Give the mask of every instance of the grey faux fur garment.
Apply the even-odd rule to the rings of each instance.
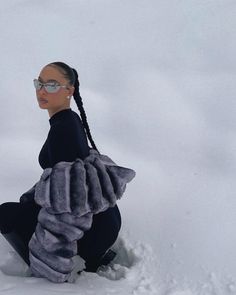
[[[29,245],[30,268],[34,276],[39,277],[44,277],[53,282],[65,282],[69,278],[74,267],[72,258],[77,254],[77,241],[83,236],[84,232],[90,228],[92,223],[92,216],[111,207],[115,206],[117,199],[121,198],[126,188],[126,184],[132,180],[136,174],[134,170],[116,165],[108,156],[100,154],[94,149],[90,149],[90,154],[83,160],[78,158],[73,162],[59,162],[51,168],[44,169],[39,181],[30,190],[35,188],[34,201],[42,207],[38,216],[38,221],[35,232],[32,236]]]

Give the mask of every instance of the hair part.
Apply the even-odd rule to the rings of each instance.
[[[75,88],[73,96],[77,106],[80,112],[80,114],[82,121],[83,126],[85,130],[87,136],[93,148],[100,154],[100,153],[95,144],[92,137],[89,126],[87,120],[87,116],[84,109],[83,104],[82,98],[80,94],[79,87],[80,85],[77,71],[73,68],[72,68],[68,65],[62,62],[53,62],[47,65],[48,66],[56,67],[62,74],[68,80],[69,84]]]
[[[52,62],[54,63],[50,63],[46,66],[51,66],[57,68],[65,78],[66,79],[67,79],[70,85],[73,86],[75,83],[76,78],[73,70],[70,66],[62,62]]]

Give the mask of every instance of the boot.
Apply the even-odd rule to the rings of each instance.
[[[85,267],[84,271],[89,272],[96,272],[100,266],[105,266],[107,265],[115,258],[116,254],[113,250],[109,249],[98,261],[93,261],[89,263],[90,262],[85,262],[86,268]]]
[[[117,255],[113,250],[109,249],[103,256],[100,262],[100,265],[105,265],[105,266],[109,264],[116,256]]]
[[[26,263],[26,264],[30,265],[29,256],[29,252],[28,245],[26,245],[22,238],[18,233],[13,230],[14,231],[12,231],[8,233],[1,233],[3,236],[14,249]]]

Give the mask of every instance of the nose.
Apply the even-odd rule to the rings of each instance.
[[[38,94],[47,94],[46,90],[45,89],[43,84],[42,87],[38,90],[37,91]]]

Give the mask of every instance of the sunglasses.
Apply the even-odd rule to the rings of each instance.
[[[56,81],[44,83],[40,82],[38,79],[34,79],[33,81],[35,89],[38,91],[39,91],[43,86],[46,91],[46,92],[50,93],[54,93],[58,92],[60,88],[67,88],[69,87],[65,85],[61,85],[57,82]]]

